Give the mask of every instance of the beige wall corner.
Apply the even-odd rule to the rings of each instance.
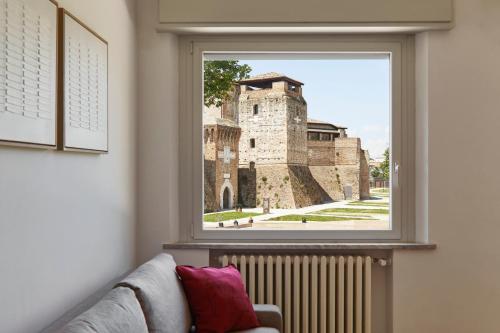
[[[155,28],[157,17],[157,1],[153,0],[137,1],[138,17],[138,26],[137,33],[139,53],[139,61],[138,70],[139,76],[138,147],[138,226],[137,233],[138,263],[144,262],[162,251],[161,247],[163,243],[177,240],[179,232],[178,195],[179,184],[178,179],[178,52],[177,36],[167,33],[157,33]]]
[[[500,160],[497,135],[500,124],[499,117],[500,93],[498,82],[500,75],[500,45],[497,40],[500,33],[500,3],[494,0],[484,1],[456,0],[456,27],[448,32],[431,32],[417,41],[417,47],[427,47],[423,54],[420,70],[419,79],[428,78],[427,98],[429,105],[423,105],[426,96],[421,94],[420,108],[428,107],[428,238],[439,245],[437,251],[427,252],[396,251],[394,255],[393,276],[393,324],[395,333],[490,332],[498,331],[498,310],[500,306],[500,296],[497,282],[500,278],[500,268],[498,262],[498,236],[500,232],[500,212],[498,208],[500,175],[497,171]],[[425,140],[420,139],[420,143],[425,145]],[[458,160],[460,165],[453,164]]]

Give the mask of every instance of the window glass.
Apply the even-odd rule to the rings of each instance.
[[[320,56],[290,56],[243,54],[212,54],[208,52],[204,56],[204,100],[203,117],[204,143],[204,205],[203,228],[207,230],[222,230],[234,227],[237,220],[239,228],[247,227],[253,230],[387,230],[391,228],[391,193],[390,188],[391,134],[391,55],[379,53],[358,55],[328,54]]]

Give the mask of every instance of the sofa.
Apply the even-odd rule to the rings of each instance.
[[[161,254],[138,268],[119,283],[104,297],[97,304],[68,323],[60,332],[66,333],[183,333],[196,332],[183,287],[175,271],[176,264],[173,258],[167,254]],[[253,305],[261,327],[238,332],[245,333],[282,333],[282,318],[279,308],[273,305]]]

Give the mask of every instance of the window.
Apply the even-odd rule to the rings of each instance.
[[[331,141],[331,134],[329,133],[321,133],[320,140],[323,141]]]
[[[181,136],[183,165],[194,167],[181,168],[181,179],[184,183],[181,210],[185,237],[195,239],[296,239],[411,240],[413,224],[413,175],[410,163],[413,152],[412,91],[411,79],[413,74],[412,50],[414,38],[406,36],[370,36],[317,37],[313,39],[287,38],[287,42],[261,36],[262,41],[244,37],[183,37],[181,64],[182,93]],[[207,82],[207,70],[221,70],[231,79],[224,82]],[[206,127],[215,127],[217,134],[212,145],[203,144],[202,133]],[[260,104],[273,111],[270,116],[255,118]],[[253,150],[257,137],[260,141],[258,154]],[[224,87],[217,91],[208,91],[206,87]],[[240,228],[235,229],[233,221],[238,220]],[[215,166],[208,171],[203,165]]]
[[[320,136],[320,133],[314,132],[309,132],[308,135],[308,139],[312,141],[315,140],[313,141],[318,141]]]

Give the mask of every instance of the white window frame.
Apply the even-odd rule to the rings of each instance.
[[[378,35],[347,35],[247,36],[214,35],[182,36],[179,41],[180,51],[179,67],[180,109],[179,118],[180,194],[180,241],[232,241],[236,240],[257,241],[312,242],[316,241],[383,242],[403,242],[414,241],[415,235],[415,134],[414,35]],[[333,230],[329,231],[265,230],[252,230],[252,228],[207,230],[203,230],[203,127],[202,120],[203,98],[203,52],[371,52],[391,53],[392,108],[391,131],[391,164],[394,177],[391,182],[392,192],[391,214],[392,230]],[[394,174],[395,165],[398,165],[398,176]]]

